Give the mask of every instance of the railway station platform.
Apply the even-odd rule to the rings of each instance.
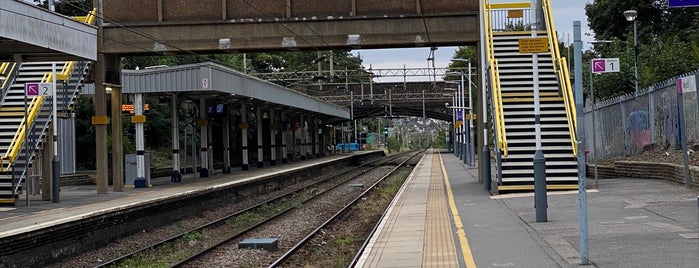
[[[199,192],[214,188],[249,182],[276,175],[343,160],[358,155],[376,153],[378,151],[361,151],[356,152],[332,155],[263,168],[253,168],[248,171],[235,170],[228,174],[222,174],[219,170],[215,176],[203,178],[195,178],[192,173],[184,175],[181,183],[170,183],[170,176],[151,179],[152,188],[132,188],[119,192],[110,191],[106,194],[96,194],[96,185],[65,186],[61,187],[59,204],[51,201],[41,201],[41,194],[29,195],[29,206],[26,206],[26,198],[24,193],[14,207],[0,207],[0,239],[14,235],[32,231],[117,210],[186,194]]]
[[[452,153],[427,154],[416,167],[390,206],[354,267],[581,267],[580,240],[579,201],[578,190],[548,192],[547,222],[536,222],[533,193],[519,193],[495,195],[485,191],[477,179],[478,168],[468,168]],[[687,189],[682,185],[666,181],[628,178],[600,180],[598,189],[587,189],[589,266],[604,267],[697,267],[699,263],[699,190]]]

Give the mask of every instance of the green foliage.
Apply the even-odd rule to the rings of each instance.
[[[393,136],[387,138],[387,147],[390,153],[400,152],[401,150],[402,141],[399,136]]]
[[[150,103],[150,110],[147,114],[147,120],[144,126],[145,143],[148,147],[153,148],[167,147],[171,145],[171,129],[172,119],[170,115],[170,105],[159,103]]]
[[[193,231],[195,232],[190,232],[184,235],[183,238],[186,241],[191,242],[196,241],[202,238],[202,233],[199,231]]]
[[[95,133],[94,127],[91,123],[91,118],[94,114],[94,105],[91,98],[81,97],[76,100],[74,107],[74,111],[76,115],[75,119],[76,135],[76,148],[79,148],[79,152],[76,156],[77,169],[94,169],[95,167],[96,152]]]
[[[603,75],[595,75],[594,80],[595,97],[599,100],[611,98],[635,91],[634,72],[634,50],[633,23],[627,21],[623,15],[624,10],[634,9],[638,11],[638,16],[636,20],[638,37],[637,55],[639,75],[639,90],[656,83],[699,68],[699,30],[696,26],[699,21],[699,12],[694,8],[674,8],[670,9],[665,6],[666,1],[638,0],[599,0],[586,5],[586,14],[588,18],[588,23],[597,40],[611,40],[611,43],[595,44],[595,51],[584,54],[586,80],[589,75],[589,62],[591,58],[620,58],[621,66],[621,73],[607,73]]]

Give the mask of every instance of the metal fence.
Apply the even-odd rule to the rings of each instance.
[[[596,108],[588,104],[585,108],[585,148],[589,149],[588,161],[597,159],[598,161],[616,159],[641,153],[645,146],[652,144],[670,149],[681,149],[681,131],[685,131],[687,145],[699,141],[699,104],[696,92],[683,93],[683,98],[685,125],[686,130],[679,130],[680,123],[677,87],[676,85],[678,78],[694,75],[699,76],[699,69],[690,73],[672,78],[641,90],[636,94],[632,93],[597,103]]]

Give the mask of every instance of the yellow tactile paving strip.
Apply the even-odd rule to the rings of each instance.
[[[441,158],[434,156],[432,160],[427,212],[424,252],[423,253],[423,267],[458,267],[457,254],[452,232],[449,207],[446,201],[446,197],[442,170],[441,167]]]
[[[428,152],[417,166],[395,198],[387,211],[387,215],[381,222],[375,235],[371,238],[363,254],[358,261],[355,267],[458,267],[457,254],[452,230],[441,168],[440,158]]]

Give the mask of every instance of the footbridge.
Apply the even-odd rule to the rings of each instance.
[[[107,1],[95,0],[97,35],[97,57],[61,48],[63,54],[72,54],[71,58],[95,60],[94,66],[83,63],[67,64],[57,78],[72,88],[79,88],[83,79],[94,82],[95,128],[97,148],[97,186],[99,194],[108,191],[107,132],[110,124],[114,138],[123,132],[118,116],[110,118],[107,109],[107,87],[112,87],[112,97],[122,92],[121,56],[131,56],[281,51],[453,46],[458,45],[478,45],[485,54],[479,60],[478,77],[488,77],[487,98],[474,98],[476,107],[492,106],[479,111],[491,111],[498,174],[497,183],[508,189],[532,188],[532,152],[543,150],[547,157],[547,180],[559,184],[573,185],[578,178],[573,160],[577,152],[575,114],[566,59],[560,56],[550,0],[541,0],[542,6],[531,6],[529,2],[515,3],[492,3],[488,1],[412,0],[398,1],[338,0],[329,5],[327,1],[317,0],[296,1],[292,0],[211,0],[189,1],[137,0]],[[449,112],[441,108],[450,97],[446,86],[410,85],[406,82],[369,87],[368,93],[359,85],[321,85],[303,88],[308,94],[339,104],[366,105],[361,116],[406,114],[446,119]],[[50,51],[43,49],[41,41],[33,40],[28,45],[9,46],[19,51],[0,54],[3,59],[26,60],[36,50],[35,59],[48,59]],[[534,36],[546,42],[546,52],[539,53],[538,59],[517,49],[517,41]],[[10,32],[41,36],[36,27],[18,18],[14,20]],[[26,73],[12,73],[5,63],[1,71],[7,81],[18,81],[21,76],[33,74],[28,65],[18,69]],[[537,105],[541,105],[541,136],[536,138],[532,129]],[[0,32],[0,45],[30,38],[6,34],[4,27]],[[15,5],[20,1],[0,0],[3,4],[1,19],[16,17],[22,12],[7,12],[4,3]],[[122,144],[116,138],[112,141],[113,159],[123,159]],[[542,27],[538,33],[516,30],[535,23]],[[211,82],[203,75],[194,76],[203,89]],[[114,162],[114,180],[120,180],[121,163]],[[527,20],[532,9],[545,16],[534,21]],[[61,47],[68,45],[49,40],[43,45]],[[540,83],[534,83],[534,66],[538,66]],[[13,144],[22,144],[25,134],[11,140]],[[485,121],[478,120],[478,133],[483,132]],[[479,149],[492,141],[479,140]],[[91,23],[86,23],[86,32],[92,34]],[[335,93],[328,95],[328,86],[334,86]],[[7,114],[18,115],[17,111],[8,109]],[[29,14],[37,19],[46,14]],[[202,128],[207,118],[200,118]],[[74,22],[61,18],[67,25]],[[112,114],[122,113],[117,108]],[[20,117],[19,121],[33,119]],[[50,120],[41,124],[48,126]]]

